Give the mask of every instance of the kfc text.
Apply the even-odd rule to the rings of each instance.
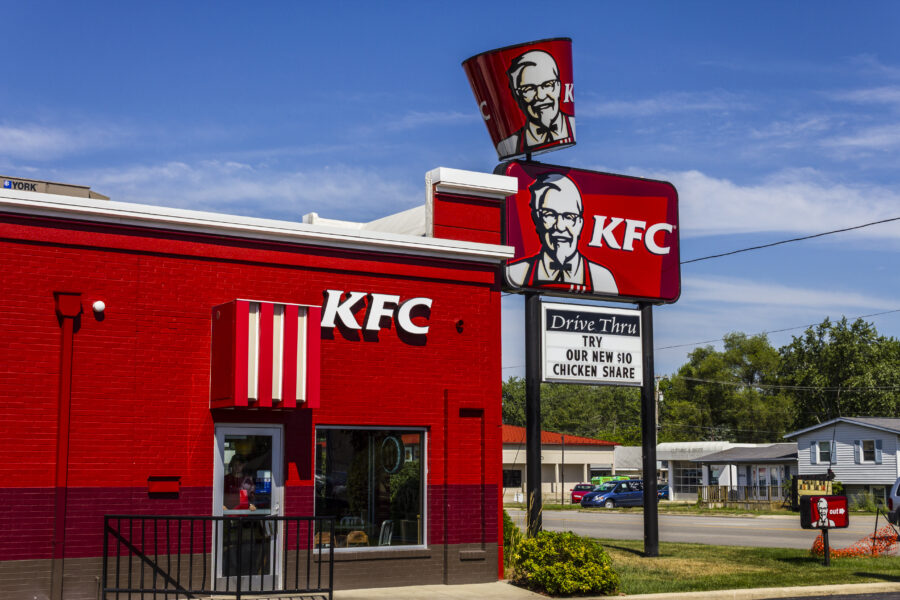
[[[594,219],[595,223],[592,237],[587,246],[603,247],[605,241],[608,248],[619,250],[634,251],[633,242],[642,239],[647,250],[653,254],[660,255],[667,255],[670,251],[670,247],[666,245],[660,245],[656,240],[656,234],[662,231],[671,234],[676,226],[665,222],[652,224],[648,228],[646,221],[610,217],[607,225],[607,216],[595,215]],[[621,242],[616,239],[616,230],[623,222],[625,223],[624,232]]]
[[[342,303],[341,298],[344,293],[340,290],[325,290],[325,301],[322,311],[321,328],[334,328],[336,317],[344,328],[357,330],[378,331],[381,327],[382,318],[393,319],[399,330],[411,335],[426,335],[430,327],[416,325],[412,320],[412,312],[420,307],[426,311],[425,318],[432,304],[432,299],[422,297],[412,298],[401,303],[399,295],[381,294],[350,291]],[[365,297],[369,298],[364,327],[360,325],[355,316],[355,310]]]

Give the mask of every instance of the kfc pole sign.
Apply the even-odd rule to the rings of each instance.
[[[848,502],[846,496],[809,496],[802,499],[800,505],[801,527],[805,529],[816,529],[847,528],[849,524]]]
[[[505,271],[507,288],[516,291],[541,291],[565,295],[588,295],[617,300],[675,302],[680,294],[680,264],[677,203],[677,192],[670,183],[536,163],[514,161],[500,166],[496,172],[517,178],[519,182],[518,194],[507,199],[505,243],[516,248],[515,257],[508,261]]]
[[[500,160],[550,151],[575,144],[574,91],[571,43],[570,38],[556,38],[516,45],[493,50],[471,57],[462,63],[476,99],[480,113],[486,125]]]

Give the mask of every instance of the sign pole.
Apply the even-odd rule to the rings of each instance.
[[[659,555],[657,478],[656,473],[656,450],[657,438],[653,338],[652,305],[648,303],[640,303],[641,321],[641,335],[643,350],[642,362],[641,415],[643,474],[644,484],[643,489],[644,521],[644,556],[654,557]]]
[[[541,426],[540,403],[541,368],[541,304],[540,295],[535,293],[527,293],[525,300],[526,367],[525,371],[526,387],[525,409],[526,419],[526,528],[528,537],[533,537],[542,530],[541,461]]]
[[[824,546],[824,566],[830,566],[830,553],[829,534],[829,530],[826,528],[822,529]]]

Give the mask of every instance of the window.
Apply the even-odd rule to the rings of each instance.
[[[318,428],[316,434],[315,515],[337,517],[334,547],[350,547],[424,545],[424,430]]]
[[[874,440],[862,440],[862,462],[875,462],[875,445]]]
[[[810,464],[836,464],[836,458],[835,445],[830,441],[810,441]]]
[[[503,473],[503,487],[521,487],[522,483],[522,471],[518,469],[509,470],[504,468]],[[575,489],[580,489],[577,485]]]
[[[677,493],[696,493],[702,479],[702,473],[701,468],[694,466],[689,463],[677,462],[673,462],[674,468],[674,491]]]
[[[856,464],[865,463],[882,464],[882,440],[854,440],[854,456]]]
[[[824,463],[831,462],[831,442],[824,441],[819,443],[818,462]]]

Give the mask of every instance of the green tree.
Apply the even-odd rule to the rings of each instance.
[[[737,442],[778,442],[789,427],[792,414],[790,397],[772,390],[766,385],[775,383],[780,361],[779,352],[772,347],[765,335],[748,336],[742,333],[730,333],[723,338],[724,350],[720,352],[709,346],[698,348],[690,353],[688,362],[681,367],[673,378],[661,382],[660,389],[663,400],[660,406],[660,441],[711,440],[725,440]]]
[[[781,349],[780,383],[797,387],[787,392],[792,396],[795,411],[793,427],[798,429],[842,416],[897,416],[900,412],[900,401],[896,392],[900,384],[900,343],[897,339],[880,336],[872,324],[859,319],[850,324],[846,318],[834,323],[826,318],[821,324],[807,329],[802,336],[794,337],[792,342]]]
[[[589,437],[629,444],[640,444],[640,392],[638,388],[605,386],[592,386],[568,384],[541,384],[541,411],[542,429],[559,433]],[[525,379],[511,376],[502,386],[503,423],[525,427]]]

